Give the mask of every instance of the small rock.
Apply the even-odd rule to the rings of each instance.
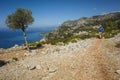
[[[11,48],[18,48],[20,46],[16,44]]]
[[[50,80],[48,75],[47,77],[43,77],[42,80]]]
[[[35,69],[35,66],[31,66],[30,65],[29,70],[31,70]]]
[[[0,48],[0,54],[4,53],[4,49],[2,48]]]
[[[29,56],[29,54],[28,53],[24,53],[25,56]]]
[[[46,52],[42,51],[41,54],[44,54]]]
[[[50,66],[49,69],[49,73],[53,73],[57,71],[57,68],[54,66]]]
[[[41,65],[37,65],[36,68],[37,69],[42,69]]]
[[[30,52],[27,52],[23,54],[26,56],[33,56],[37,53],[34,51]]]
[[[23,64],[22,67],[23,65],[26,69],[31,70],[35,69],[36,67],[34,65],[30,64]]]
[[[120,74],[120,70],[116,70],[116,73],[119,74]]]

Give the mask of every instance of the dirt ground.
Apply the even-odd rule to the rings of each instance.
[[[18,61],[14,61],[6,64],[0,67],[0,80],[120,80],[120,74],[118,74],[117,75],[116,70],[120,70],[120,48],[115,47],[116,43],[114,41],[106,39],[92,39],[88,41],[85,42],[91,44],[87,47],[80,48],[80,49],[71,53],[55,54],[50,54],[42,53],[47,49],[46,45],[44,48],[37,49],[37,53],[35,55],[29,56],[24,56],[24,53],[26,53],[26,50],[22,50],[9,52],[1,54],[0,55],[0,60],[7,61],[14,57],[16,57],[20,60]],[[29,64],[30,65],[34,65],[36,66],[30,69],[28,68],[30,67],[24,67]]]

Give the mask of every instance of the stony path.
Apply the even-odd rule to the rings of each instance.
[[[100,50],[101,46],[102,40],[96,39],[95,40],[91,42],[93,43],[92,46],[87,49],[86,50],[83,55],[82,53],[81,55],[81,51],[79,51],[76,53],[72,54],[72,56],[74,56],[70,61],[68,60],[64,60],[66,61],[66,65],[63,61],[60,66],[59,64],[60,67],[60,70],[58,72],[51,80],[114,80],[118,79],[116,77],[113,68],[114,70],[114,65],[110,64],[109,65],[109,60],[108,62],[106,58],[108,57],[103,56]]]
[[[37,51],[37,54],[31,55],[33,56],[28,56],[24,59],[17,62],[14,62],[4,66],[0,68],[0,80],[119,80],[120,75],[118,75],[115,73],[116,67],[114,59],[108,58],[109,55],[106,54],[103,49],[104,39],[89,39],[91,40],[81,41],[83,42],[73,43],[69,45],[47,48],[47,50],[41,55],[42,52]],[[118,64],[118,69],[120,68]]]
[[[76,76],[77,80],[115,80],[114,73],[112,69],[114,66],[110,64],[109,63],[106,58],[106,57],[102,55],[103,53],[102,54],[100,50],[101,46],[102,40],[96,39],[97,40],[93,41],[93,45],[89,48],[87,52],[81,59],[81,62],[83,63],[80,63],[79,68],[79,70],[76,74]]]

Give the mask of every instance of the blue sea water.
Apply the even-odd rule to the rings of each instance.
[[[24,40],[23,33],[21,30],[14,31],[9,29],[4,29],[6,30],[0,30],[0,48],[8,48],[14,46],[16,44],[20,45],[23,44],[24,44]],[[33,42],[39,40],[41,40],[43,37],[41,34],[45,32],[49,32],[55,28],[56,27],[52,27],[48,28],[44,28],[40,29],[42,28],[30,29],[26,30],[27,36],[28,43],[29,42]]]

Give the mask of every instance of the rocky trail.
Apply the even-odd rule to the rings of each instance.
[[[78,79],[76,80],[114,80],[114,74],[112,73],[115,73],[111,71],[113,71],[112,68],[115,67],[111,64],[108,63],[110,62],[106,60],[106,58],[100,50],[101,45],[100,45],[102,41],[103,40],[96,40],[94,41],[93,42],[93,46],[89,48],[87,52],[86,51],[86,55],[84,55],[81,59],[82,64],[78,65],[80,66],[79,69],[78,73],[76,75]]]
[[[71,43],[67,45],[56,46],[48,45],[43,48],[34,50],[30,53],[27,52],[22,50],[24,52],[20,53],[21,51],[14,52],[14,55],[19,55],[22,57],[17,57],[20,59],[17,61],[12,61],[0,67],[0,80],[120,80],[120,49],[119,47],[115,47],[116,45],[120,40],[119,38],[107,39],[99,39],[91,38],[93,39],[88,39],[83,41],[79,41],[76,43]],[[5,57],[6,54],[12,54],[12,52],[8,52],[10,53],[6,53],[0,54],[0,60],[10,60],[7,58],[12,58],[10,57]]]

